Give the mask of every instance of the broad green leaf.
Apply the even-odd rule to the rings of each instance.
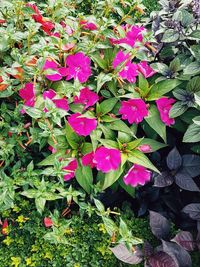
[[[192,33],[187,37],[194,39],[200,39],[200,30],[196,30],[192,31]]]
[[[194,123],[190,125],[185,133],[183,138],[183,142],[193,143],[198,142],[200,142],[200,125],[198,125]]]
[[[149,145],[151,147],[151,151],[149,152],[153,152],[158,150],[167,146],[167,144],[161,143],[155,140],[147,138],[143,138],[141,141],[140,145]]]
[[[100,143],[104,146],[110,148],[114,148],[118,149],[119,147],[118,143],[112,140],[103,139],[99,139]]]
[[[176,79],[166,79],[154,84],[151,88],[151,89],[148,95],[147,96],[147,100],[150,101],[156,100],[158,99],[167,93],[171,91],[175,88],[182,83],[182,82]]]
[[[175,32],[173,29],[168,29],[170,30],[166,30],[164,33],[162,40],[162,42],[167,43],[169,43],[177,41],[179,37],[179,33]]]
[[[121,120],[116,120],[118,121],[110,122],[108,125],[108,123],[104,125],[106,126],[113,130],[124,132],[131,135],[131,136],[135,137],[134,133],[133,132],[126,124],[126,123]]]
[[[102,72],[97,76],[97,93],[99,92],[103,85],[107,82],[112,80],[112,75],[110,74],[106,74]]]
[[[109,98],[111,99],[107,99],[103,101],[100,105],[100,111],[102,115],[104,115],[111,111],[114,107],[116,104],[118,100],[115,98]]]
[[[66,129],[65,127],[66,138],[69,144],[73,149],[77,149],[79,145],[81,138],[76,134],[68,123],[67,121],[66,123]]]
[[[39,213],[40,213],[41,215],[44,210],[45,205],[46,201],[47,200],[41,197],[37,197],[39,198],[35,198],[35,201],[36,207]]]
[[[144,138],[140,138],[135,140],[131,142],[130,141],[127,145],[127,149],[129,150],[132,150],[139,146],[141,143],[143,139]]]
[[[87,193],[90,194],[91,192],[93,181],[93,177],[92,170],[90,166],[82,166],[80,164],[75,173],[76,180],[78,181],[78,182]]]
[[[166,142],[166,125],[161,121],[159,112],[155,105],[151,105],[150,109],[149,110],[149,116],[145,118],[145,120],[153,130],[157,132],[160,137]]]
[[[102,201],[98,201],[100,200],[94,198],[94,201],[95,205],[100,213],[103,213],[105,210],[104,205],[100,202]]]
[[[41,110],[31,107],[24,106],[24,108],[27,114],[32,117],[32,118],[37,119],[42,117],[43,113]]]
[[[117,181],[123,172],[124,171],[123,167],[120,166],[117,170],[113,171],[111,171],[105,174],[104,182],[103,180],[102,182],[103,182],[101,185],[101,189],[104,190],[109,187],[115,182]]]
[[[179,101],[175,103],[170,110],[169,115],[171,118],[175,118],[183,114],[188,108],[188,106],[187,105],[183,105],[182,102]]]
[[[193,62],[186,66],[186,68],[184,70],[184,74],[187,75],[192,75],[192,76],[196,75],[200,73],[200,62],[196,61]]]
[[[142,74],[139,74],[139,85],[140,93],[142,97],[146,96],[150,89],[149,87],[149,83],[148,82]]]
[[[137,150],[130,152],[128,156],[128,159],[127,160],[131,162],[145,167],[154,171],[158,173],[160,173],[158,169],[153,165],[146,155],[141,152]]]

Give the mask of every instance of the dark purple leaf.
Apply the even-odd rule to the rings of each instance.
[[[185,155],[182,157],[183,161],[182,166],[183,164],[183,169],[186,170],[191,177],[195,177],[199,175],[200,175],[200,156],[191,154],[187,154],[189,155]]]
[[[176,147],[170,151],[167,157],[167,165],[170,170],[177,170],[179,167],[180,169],[180,167],[182,163],[182,159],[180,154],[176,148]]]
[[[187,214],[190,215],[188,216],[194,220],[200,220],[200,203],[193,203],[191,204],[190,204],[184,207],[182,211]]]
[[[200,221],[198,221],[197,224],[197,229],[200,234]]]
[[[196,239],[196,244],[200,252],[200,232],[198,232]]]
[[[149,263],[151,267],[179,267],[179,265],[174,260],[171,256],[166,253],[162,251],[158,252],[157,252],[148,259],[148,263]]]
[[[165,252],[173,258],[176,263],[178,263],[178,266],[183,267],[191,267],[192,265],[191,257],[187,251],[177,244],[172,242],[169,242],[162,240],[163,247],[163,251]]]
[[[121,244],[120,244],[115,247],[110,249],[118,259],[126,263],[132,264],[136,264],[140,263],[143,259],[143,256],[142,258],[141,253],[137,253],[140,251],[136,250],[134,253],[129,251],[125,245]]]
[[[185,249],[189,251],[193,251],[195,248],[195,243],[193,239],[193,237],[191,233],[187,231],[182,231],[178,233],[172,240]]]
[[[148,257],[152,255],[154,251],[152,246],[147,240],[146,242],[145,240],[143,249],[145,257]]]
[[[165,239],[169,236],[170,228],[170,223],[165,217],[158,213],[153,211],[150,211],[150,225],[152,233],[158,238],[161,239]]]
[[[170,186],[174,181],[173,175],[172,177],[167,171],[163,172],[161,174],[157,174],[157,173],[153,176],[154,180],[154,186],[159,187],[163,187]]]
[[[185,190],[196,192],[200,192],[200,190],[197,186],[196,184],[188,173],[183,170],[180,170],[175,176],[175,181],[177,185],[181,188]]]

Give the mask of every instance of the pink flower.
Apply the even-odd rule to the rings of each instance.
[[[138,71],[142,73],[145,78],[148,78],[152,76],[156,73],[148,64],[147,61],[141,61],[138,65],[137,63],[138,69]]]
[[[123,52],[121,49],[116,55],[114,59],[112,64],[114,69],[116,69],[118,65],[122,63],[123,62],[125,63],[126,60],[126,63],[129,62],[130,55],[128,54],[123,53]]]
[[[68,80],[73,79],[71,78],[77,79],[82,83],[86,82],[91,74],[90,62],[90,58],[89,57],[84,55],[84,53],[80,52],[77,53],[73,55],[69,55],[66,59],[66,63],[68,66],[68,74],[66,79]]]
[[[90,90],[88,90],[90,89],[86,87],[80,90],[80,94],[79,97],[77,96],[74,97],[74,103],[77,104],[81,104],[85,105],[85,108],[83,109],[86,109],[91,106],[92,106],[99,100],[99,96],[94,92]]]
[[[96,166],[94,162],[93,161],[94,157],[94,153],[93,151],[89,153],[84,155],[81,160],[82,160],[82,165],[85,166],[91,166],[89,167],[94,168]]]
[[[158,109],[160,113],[161,120],[168,126],[169,126],[175,123],[175,120],[174,119],[169,117],[169,113],[173,103],[175,103],[175,99],[169,98],[171,99],[169,99],[165,97],[161,98],[157,100],[156,99],[156,104]]]
[[[144,153],[148,153],[152,152],[152,149],[150,145],[146,144],[143,144],[139,146],[138,145],[137,149],[142,152]]]
[[[121,163],[121,158],[120,151],[116,149],[107,148],[102,146],[102,147],[97,148],[97,149],[95,152],[93,161],[96,165],[97,170],[99,170],[105,173],[107,173],[112,170],[117,170],[119,166]]]
[[[24,88],[20,89],[19,92],[20,97],[24,100],[25,100],[24,105],[31,107],[34,107],[35,103],[35,98],[36,98],[35,96],[34,87],[33,83],[27,83]]]
[[[44,224],[46,228],[48,228],[52,226],[53,224],[53,222],[51,218],[47,217],[45,217],[44,220]]]
[[[79,135],[85,136],[90,135],[91,132],[96,129],[97,125],[97,123],[96,119],[93,119],[84,117],[79,113],[74,113],[76,114],[72,114],[68,119],[68,121],[73,130]]]
[[[44,67],[43,65],[43,70],[47,70],[49,69],[53,71],[54,72],[56,73],[45,75],[46,78],[52,81],[57,81],[62,79],[62,75],[59,73],[59,69],[58,65],[59,66],[55,61],[48,59],[45,61]]]
[[[56,96],[56,92],[52,89],[50,89],[48,90],[43,92],[43,98],[45,99],[49,98],[47,99],[52,99]]]
[[[90,22],[85,21],[87,20],[83,20],[79,22],[81,23],[79,24],[81,24],[83,29],[90,30],[92,31],[97,29],[97,27],[94,23]]]
[[[64,181],[68,181],[72,179],[73,177],[74,179],[76,169],[78,168],[78,163],[77,159],[73,159],[67,166],[63,167],[63,170],[67,171],[67,174],[64,175]]]
[[[145,102],[141,99],[131,99],[127,101],[122,101],[122,102],[121,106],[119,110],[119,114],[122,114],[122,119],[126,120],[127,119],[130,124],[135,123],[137,124],[142,121],[144,117],[148,116],[148,111]]]
[[[137,69],[137,65],[132,63],[130,62],[132,61],[128,60],[129,58],[129,54],[125,54],[120,50],[116,55],[116,56],[113,62],[113,67],[116,69],[118,65],[123,63],[125,65],[121,67],[123,68],[122,69],[119,73],[119,74],[123,79],[127,79],[129,82],[134,83],[136,82],[136,77],[138,74]]]
[[[130,186],[136,187],[138,184],[143,185],[147,182],[150,181],[151,176],[151,172],[144,167],[136,164],[135,163],[124,177],[123,179],[125,184],[128,185],[132,185]]]
[[[130,30],[127,32],[125,37],[124,38],[116,39],[112,39],[114,38],[110,39],[110,40],[112,44],[126,44],[132,46],[130,47],[134,47],[134,46],[137,41],[140,42],[142,42],[143,38],[142,32],[146,30],[144,29],[146,28],[137,26],[132,26]]]
[[[43,98],[46,99],[47,99],[47,98],[52,100],[52,101],[55,105],[56,107],[64,110],[67,111],[69,110],[69,107],[67,99],[64,97],[60,99],[54,99],[56,96],[56,92],[54,90],[50,89],[51,90],[48,90],[44,92],[43,93]],[[49,110],[45,110],[46,113]]]
[[[57,152],[57,151],[54,147],[50,146],[48,148],[53,154]]]

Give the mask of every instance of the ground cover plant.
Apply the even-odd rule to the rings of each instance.
[[[145,13],[149,14],[142,1],[68,1],[54,0],[29,2],[25,1],[4,1],[0,2],[0,66],[0,128],[0,204],[3,250],[18,239],[18,233],[13,237],[12,226],[19,226],[25,236],[30,229],[28,215],[23,214],[20,218],[11,214],[10,210],[17,211],[16,203],[30,203],[30,209],[28,213],[32,212],[37,224],[33,233],[39,231],[38,237],[44,246],[48,246],[48,242],[62,247],[68,244],[70,237],[66,237],[69,225],[82,224],[87,232],[84,220],[91,220],[91,229],[99,230],[93,226],[93,218],[105,231],[105,238],[102,242],[103,249],[97,253],[91,266],[102,266],[121,263],[111,255],[111,250],[122,262],[133,264],[145,262],[145,266],[192,266],[192,261],[188,251],[197,251],[199,247],[199,177],[200,173],[199,138],[199,8],[198,1],[159,1],[163,10],[153,12],[150,18],[145,18]],[[152,232],[162,243],[153,238],[148,227],[149,239],[133,229],[137,221],[131,212],[130,223],[120,215],[124,200],[137,217],[147,217],[150,210],[150,225]],[[61,266],[63,262],[71,266],[88,266],[88,251],[81,260],[72,247],[72,259],[49,257],[52,266]],[[12,254],[13,260],[8,254],[7,260],[14,266],[24,266],[28,264],[22,255],[16,256]],[[49,264],[48,260],[32,259],[30,255],[28,262],[30,266],[37,266],[39,260],[45,266]],[[175,228],[170,236],[170,220]],[[85,233],[85,241],[89,240]],[[129,212],[125,209],[126,217]]]

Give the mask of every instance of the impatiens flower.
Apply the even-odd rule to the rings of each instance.
[[[91,166],[89,167],[93,168],[95,167],[95,163],[93,161],[94,157],[94,153],[93,151],[89,153],[84,155],[81,160],[82,161],[82,165],[85,166]]]
[[[148,64],[146,61],[141,61],[138,65],[137,63],[138,69],[138,71],[142,73],[145,78],[148,78],[152,76],[156,73]]]
[[[96,129],[97,125],[97,123],[96,119],[83,117],[80,113],[74,113],[76,114],[72,114],[68,119],[68,121],[73,130],[79,135],[85,136],[90,135],[91,132]]]
[[[3,223],[1,232],[3,235],[7,235],[8,233],[8,221],[6,218]]]
[[[56,92],[54,90],[50,89],[50,90],[43,92],[43,98],[46,99],[47,99],[47,98],[52,100],[52,101],[55,105],[56,107],[64,110],[67,111],[69,110],[69,107],[67,99],[64,97],[60,99],[56,99],[58,98],[55,99],[56,96]],[[49,110],[45,110],[46,113]]]
[[[142,34],[145,30],[145,28],[144,27],[136,26],[132,26],[131,28],[126,34],[124,38],[116,39],[110,39],[111,43],[114,44],[126,44],[132,47],[134,47],[136,42],[142,42],[143,38],[143,34]]]
[[[89,88],[86,87],[80,90],[80,94],[79,97],[77,96],[74,97],[74,103],[77,104],[81,104],[85,105],[85,109],[86,109],[91,106],[92,106],[99,100],[99,96],[94,92],[89,89]]]
[[[51,218],[47,217],[45,217],[44,220],[44,224],[46,228],[48,228],[52,226],[53,224],[53,222]]]
[[[97,27],[94,23],[90,22],[88,22],[85,20],[81,20],[80,23],[81,24],[83,29],[90,30],[92,31],[97,29]]]
[[[57,151],[54,147],[50,146],[48,148],[53,154],[57,152]]]
[[[102,147],[97,148],[94,155],[93,163],[97,164],[96,165],[97,170],[99,170],[105,173],[107,173],[113,170],[117,170],[119,166],[121,163],[121,158],[120,151],[116,149],[111,148],[107,148],[102,146]]]
[[[62,79],[62,75],[59,72],[59,67],[58,63],[55,62],[55,61],[48,59],[45,62],[45,63],[43,67],[44,72],[46,70],[52,70],[53,74],[51,74],[45,75],[46,78],[52,81],[57,81]]]
[[[113,61],[113,67],[116,69],[118,65],[122,64],[121,71],[119,71],[119,76],[124,79],[127,79],[129,82],[134,83],[136,82],[136,78],[138,74],[137,67],[137,65],[132,63],[131,62],[129,59],[129,54],[125,54],[120,50],[116,55],[114,60]]]
[[[66,63],[68,66],[68,74],[66,79],[68,80],[73,79],[71,78],[77,79],[82,83],[86,82],[91,74],[90,62],[90,58],[89,57],[84,55],[84,53],[80,52],[77,53],[73,55],[69,55],[66,59]]]
[[[125,184],[127,185],[131,185],[131,186],[135,187],[140,184],[140,185],[144,185],[146,182],[150,181],[151,176],[151,172],[144,167],[136,164],[135,163],[124,177],[123,179]]]
[[[121,106],[119,110],[119,114],[122,114],[122,119],[127,120],[130,124],[134,123],[138,124],[139,123],[143,120],[144,117],[148,116],[148,111],[145,102],[141,99],[131,99],[127,101],[122,101]]]
[[[72,179],[73,177],[74,179],[76,169],[78,168],[78,163],[77,159],[73,159],[67,166],[63,167],[63,170],[67,172],[68,173],[64,175],[64,181],[68,181]]]
[[[19,92],[20,97],[24,100],[24,105],[31,107],[34,107],[35,103],[35,96],[34,87],[33,83],[27,83],[24,88],[20,89]]]
[[[171,99],[169,99],[165,97],[161,98],[157,100],[156,99],[156,104],[158,109],[160,113],[161,120],[168,126],[169,126],[175,123],[175,120],[174,119],[169,117],[169,113],[173,103],[175,103],[175,99],[169,98]]]
[[[144,153],[148,153],[152,152],[152,149],[150,145],[146,144],[143,144],[139,146],[138,145],[137,149],[142,152]]]

